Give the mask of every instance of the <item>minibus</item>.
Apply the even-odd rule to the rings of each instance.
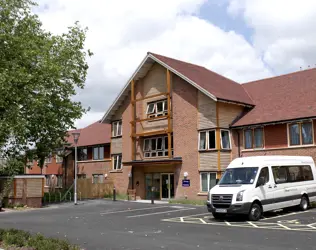
[[[251,157],[243,157],[234,159],[229,165],[216,185],[208,191],[207,206],[208,211],[212,213],[215,219],[221,219],[227,215],[247,215],[249,220],[254,221],[259,221],[264,212],[277,210],[296,206],[303,211],[308,209],[311,202],[316,201],[316,191],[315,164],[311,156],[255,156]]]

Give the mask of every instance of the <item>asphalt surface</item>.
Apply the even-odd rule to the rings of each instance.
[[[6,212],[0,213],[0,228],[16,228],[26,230],[35,233],[39,232],[47,236],[68,239],[71,243],[80,245],[84,249],[182,249],[200,249],[225,250],[229,249],[240,250],[253,249],[278,250],[293,249],[297,250],[304,249],[316,249],[316,210],[310,210],[305,213],[293,211],[287,213],[269,214],[261,221],[257,223],[250,223],[242,219],[228,219],[224,221],[216,221],[207,211],[205,207],[197,206],[162,204],[146,204],[130,202],[116,202],[101,200],[99,201],[86,201],[79,205],[67,204],[29,211],[17,212]]]

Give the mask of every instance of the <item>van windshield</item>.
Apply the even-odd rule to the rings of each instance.
[[[258,172],[258,167],[242,167],[240,168],[231,168],[226,170],[223,175],[220,181],[219,180],[219,185],[223,185],[242,184],[253,184],[255,179]]]

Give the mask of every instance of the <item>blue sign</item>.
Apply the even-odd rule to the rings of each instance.
[[[190,187],[190,180],[185,179],[183,180],[182,181],[182,186],[185,187]]]

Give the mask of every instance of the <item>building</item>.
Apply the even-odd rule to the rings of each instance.
[[[45,191],[70,187],[73,183],[74,179],[74,142],[72,132],[80,132],[80,135],[77,146],[78,158],[78,178],[91,178],[94,183],[102,182],[107,175],[111,168],[110,149],[110,139],[111,129],[109,125],[103,124],[98,121],[82,129],[74,130],[68,132],[67,143],[63,150],[57,150],[50,155],[45,161],[45,164],[42,170],[37,166],[37,161],[31,161],[26,169],[26,174],[41,174],[45,175]]]
[[[112,124],[111,154],[113,171],[111,175],[117,188],[120,192],[125,192],[129,189],[135,189],[137,197],[143,199],[150,199],[152,187],[154,188],[154,195],[156,199],[186,198],[204,198],[209,187],[215,184],[232,158],[232,150],[230,126],[236,118],[246,108],[252,108],[255,104],[241,85],[202,67],[152,53],[149,52],[104,116],[101,122]]]
[[[102,123],[112,124],[111,152],[112,168],[110,174],[118,191],[125,193],[129,189],[134,189],[139,199],[150,199],[153,194],[155,199],[170,199],[174,198],[205,199],[208,191],[217,181],[232,159],[239,156],[258,155],[312,155],[316,161],[315,132],[316,104],[316,68],[295,73],[244,84],[239,84],[200,66],[184,62],[149,52],[128,81],[114,102],[103,117]]]

